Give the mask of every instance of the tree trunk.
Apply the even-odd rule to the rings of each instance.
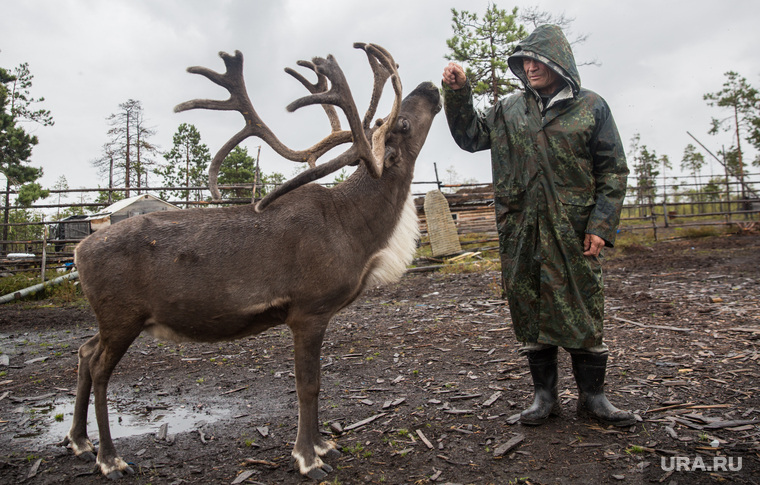
[[[7,241],[9,236],[8,229],[9,231],[9,201],[10,185],[10,181],[6,175],[7,181],[6,185],[4,214],[3,240],[4,241]],[[7,253],[7,246],[5,242],[3,242],[2,249],[3,253]]]

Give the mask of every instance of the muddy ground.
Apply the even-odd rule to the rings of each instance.
[[[367,292],[332,321],[323,350],[323,385],[320,412],[324,433],[333,435],[344,453],[330,462],[334,469],[326,481],[337,484],[516,483],[550,484],[603,483],[760,483],[760,340],[760,235],[744,235],[661,242],[652,247],[635,246],[609,252],[606,264],[607,304],[606,339],[611,349],[607,396],[617,405],[635,412],[641,422],[627,429],[611,429],[575,417],[576,390],[567,353],[560,353],[560,389],[564,415],[536,428],[515,424],[512,417],[532,401],[531,380],[510,327],[509,315],[498,290],[497,272],[461,274],[414,273],[395,285]],[[310,483],[291,469],[290,454],[296,431],[292,346],[287,328],[278,328],[253,338],[225,344],[165,344],[146,336],[138,339],[118,367],[109,387],[112,426],[118,451],[138,472],[121,483]],[[52,308],[41,302],[0,306],[0,482],[101,484],[108,480],[93,472],[93,466],[57,444],[69,427],[76,379],[76,348],[95,332],[95,320],[87,307]],[[93,412],[89,436],[98,441]]]

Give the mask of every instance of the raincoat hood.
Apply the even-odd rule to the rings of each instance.
[[[523,68],[523,58],[529,57],[544,63],[561,76],[571,88],[573,95],[577,95],[580,90],[581,83],[574,57],[570,44],[559,26],[553,25],[542,25],[537,28],[527,37],[520,42],[513,53],[508,59],[508,64],[511,70],[523,83],[527,89],[531,89],[525,72]]]

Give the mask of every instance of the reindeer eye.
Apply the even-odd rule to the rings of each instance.
[[[410,131],[411,127],[411,123],[407,119],[403,118],[399,118],[398,122],[397,123],[396,130],[402,133],[406,133]]]

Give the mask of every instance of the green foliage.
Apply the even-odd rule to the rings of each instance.
[[[705,166],[705,160],[703,155],[699,153],[694,145],[688,144],[685,148],[680,167],[683,170],[687,170],[694,178],[694,183],[698,186],[698,177],[702,168]]]
[[[671,167],[668,157],[664,155],[658,158],[655,151],[651,151],[644,145],[640,145],[640,134],[635,134],[632,140],[631,150],[632,154],[630,164],[633,172],[637,177],[637,184],[638,192],[636,196],[637,203],[648,203],[653,204],[657,193],[657,186],[656,179],[660,174],[660,167],[664,169]]]
[[[612,259],[620,252],[624,252],[630,248],[638,249],[649,246],[655,242],[654,238],[651,231],[640,231],[629,231],[621,232],[616,239],[614,250],[605,250],[605,257]]]
[[[41,176],[41,169],[22,165],[29,162],[33,148],[38,142],[37,137],[30,135],[21,127],[17,124],[8,104],[7,91],[5,87],[0,86],[0,151],[2,158],[0,158],[0,169],[9,179],[14,180],[16,184],[32,181]],[[1,77],[4,71],[0,71]]]
[[[518,23],[517,14],[518,8],[514,7],[510,13],[491,4],[487,8],[482,17],[475,13],[451,9],[453,36],[446,41],[451,53],[446,55],[446,59],[464,63],[464,67],[473,89],[474,94],[487,104],[496,104],[499,98],[520,88],[520,82],[510,72],[506,60],[513,52],[518,42],[529,35],[524,27]]]
[[[276,188],[277,186],[281,185],[286,181],[285,177],[282,173],[274,172],[271,174],[263,176],[264,184],[263,191],[262,195],[265,195]]]
[[[227,156],[220,167],[218,181],[219,185],[252,184],[256,182],[257,161],[249,155],[247,147],[236,146]],[[241,198],[251,198],[251,189],[228,189],[220,190],[224,197]],[[259,185],[262,181],[258,180]]]
[[[55,123],[49,110],[41,109],[33,109],[32,105],[45,101],[43,97],[35,98],[31,95],[30,90],[32,86],[33,75],[30,72],[28,63],[23,63],[14,70],[13,78],[8,82],[9,91],[8,95],[9,99],[11,115],[16,119],[34,122],[46,126],[51,126]]]
[[[349,178],[350,174],[345,168],[339,172],[335,175],[333,180],[335,184],[338,184],[343,182]]]
[[[353,444],[355,445],[343,447],[343,451],[350,454],[359,456],[365,450],[363,445],[362,444],[357,442],[357,443]]]
[[[163,178],[163,185],[173,187],[207,187],[207,170],[211,158],[208,147],[201,142],[201,135],[193,124],[181,123],[173,137],[173,148],[164,154],[167,164],[154,170],[156,174]],[[192,200],[197,201],[203,200],[203,190],[175,190],[173,191],[162,191],[160,197],[165,199],[171,197],[188,201]]]
[[[7,227],[8,236],[5,240],[18,241],[24,241],[41,240],[43,236],[43,225],[14,225],[12,224],[41,223],[45,215],[35,210],[27,209],[15,209],[8,212],[8,220],[11,225]],[[25,252],[33,249],[25,245],[11,245],[7,248],[9,252]]]
[[[39,185],[25,189],[24,185],[33,182],[42,176],[42,168],[28,166],[34,145],[38,143],[37,137],[30,134],[21,126],[20,122],[35,122],[45,126],[52,125],[53,121],[49,111],[42,109],[36,110],[32,108],[33,104],[44,101],[44,97],[36,99],[30,95],[33,77],[28,68],[28,64],[24,63],[15,69],[13,73],[0,67],[0,171],[8,179],[7,188],[14,186],[24,189],[23,198],[19,201],[25,205],[30,205],[36,198],[43,197],[44,193]]]
[[[733,146],[718,151],[718,154],[723,161],[726,168],[731,175],[740,179],[743,178],[743,174],[745,170],[745,164],[743,160],[743,154],[740,148]]]
[[[727,228],[722,226],[695,226],[693,227],[676,228],[676,233],[679,237],[689,239],[695,239],[705,237],[719,236],[725,234]]]
[[[45,287],[45,289],[27,297],[26,300],[44,300],[51,299],[52,303],[60,305],[83,301],[83,296],[81,292],[81,288],[77,281],[68,280],[58,284]],[[30,271],[0,278],[0,295],[4,295],[16,292],[41,283],[40,275],[39,271]],[[53,269],[46,271],[46,281],[49,281],[62,275]]]
[[[703,97],[709,106],[727,109],[730,115],[722,119],[712,118],[709,133],[714,135],[720,132],[733,132],[735,144],[731,149],[736,154],[732,166],[734,173],[742,178],[745,164],[742,146],[742,139],[752,144],[759,151],[760,149],[760,94],[757,89],[751,86],[744,77],[733,71],[725,72],[726,79],[721,90],[713,93],[707,93]],[[760,166],[760,158],[753,163]]]
[[[624,452],[630,455],[635,454],[641,454],[645,452],[646,452],[646,448],[643,447],[638,445],[633,445],[623,451],[626,451]]]
[[[42,198],[43,199],[48,197],[51,191],[43,189],[41,185],[35,182],[32,182],[21,186],[17,195],[17,203],[24,207],[29,207],[37,200]]]
[[[720,200],[724,195],[727,201],[730,196],[726,193],[722,192],[725,188],[725,178],[715,177],[710,179],[704,187],[703,196],[704,194],[704,200],[709,201],[716,201]]]
[[[58,207],[56,214],[51,216],[51,219],[56,220],[60,220],[73,215],[81,215],[85,213],[82,207],[69,207],[62,210]],[[66,176],[61,175],[51,189],[58,191],[65,191],[70,189]],[[57,205],[61,205],[68,197],[65,192],[57,192],[55,195]]]
[[[266,174],[260,171],[257,159],[249,155],[247,147],[236,146],[225,159],[220,168],[218,181],[220,185],[251,185],[255,184],[256,190],[255,195],[257,199],[265,196],[286,180],[283,174],[276,172]],[[251,198],[251,189],[245,188],[220,190],[224,194],[236,198]]]

